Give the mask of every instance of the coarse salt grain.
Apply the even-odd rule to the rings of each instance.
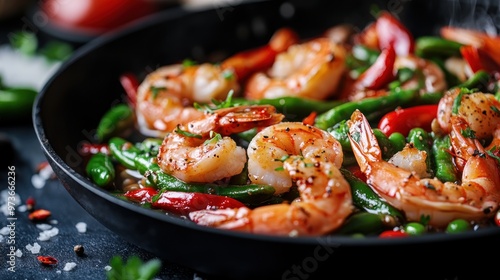
[[[111,266],[107,265],[103,268],[107,271],[109,271],[113,268]]]
[[[6,226],[0,229],[0,234],[3,235],[8,235],[10,232],[10,228],[9,228]]]
[[[55,236],[59,233],[59,232],[58,228],[54,227],[52,229],[46,230],[43,231],[39,233],[39,237],[37,239],[41,241],[46,241]]]
[[[47,224],[43,223],[41,224],[36,224],[36,227],[41,230],[44,231],[44,230],[48,230],[52,228],[52,225]]]
[[[70,271],[78,265],[74,262],[69,262],[67,263],[66,263],[63,269],[65,271]]]
[[[21,250],[19,249],[17,249],[15,253],[16,257],[20,258],[20,256],[21,258],[23,254]]]
[[[16,209],[20,212],[26,212],[27,210],[27,206],[25,205],[21,205]]]
[[[81,233],[85,233],[87,229],[87,224],[83,222],[80,222],[76,224],[75,227],[76,227],[78,232]]]
[[[40,252],[41,246],[37,243],[36,242],[32,245],[30,244],[26,245],[26,249],[32,253],[33,254],[38,254]]]

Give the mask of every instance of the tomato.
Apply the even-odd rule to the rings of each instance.
[[[131,21],[155,12],[158,8],[154,1],[142,0],[75,0],[69,1],[51,0],[43,1],[42,10],[47,16],[52,24],[61,28],[81,33],[95,34],[95,35],[110,31]]]

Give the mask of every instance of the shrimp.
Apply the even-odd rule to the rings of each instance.
[[[271,66],[277,54],[286,50],[289,46],[294,44],[298,41],[297,36],[291,29],[283,28],[275,33],[268,44],[262,47],[237,54],[227,59],[220,64],[203,63],[198,65],[188,66],[177,64],[164,66],[147,75],[138,88],[136,112],[139,128],[144,134],[154,136],[163,136],[175,129],[178,124],[183,124],[202,117],[203,113],[195,109],[191,104],[196,103],[209,103],[215,100],[224,100],[230,92],[239,92],[241,88],[241,81],[255,71]]]
[[[451,124],[450,120],[452,116],[453,104],[459,104],[456,115],[463,117],[474,132],[476,137],[481,140],[491,141],[493,137],[493,133],[500,122],[500,103],[493,94],[478,92],[460,94],[461,90],[459,88],[455,88],[445,93],[445,94],[438,104],[438,111],[437,120],[440,132],[446,134],[451,131]],[[454,101],[460,97],[460,100]]]
[[[164,138],[157,157],[158,164],[162,170],[186,182],[194,182],[203,183],[214,182],[241,173],[246,162],[246,152],[244,148],[237,146],[236,142],[228,135],[245,131],[251,128],[271,125],[280,122],[285,116],[277,113],[275,107],[267,105],[254,105],[252,106],[240,106],[216,110],[206,114],[200,119],[179,127]]]
[[[332,162],[338,169],[342,165],[343,153],[340,143],[335,138],[325,131],[309,125],[305,125],[299,122],[284,122],[266,128],[259,132],[250,142],[247,150],[248,162],[248,175],[251,182],[255,184],[262,184],[274,186],[277,195],[288,191],[292,185],[292,180],[289,174],[281,170],[283,165],[282,159],[292,155],[301,155],[307,158],[313,159],[319,162]]]
[[[267,128],[261,134],[273,137],[271,132],[278,131],[276,136],[286,141],[291,155],[282,161],[278,161],[283,168],[280,172],[287,175],[297,185],[300,197],[290,203],[286,203],[262,206],[252,209],[245,207],[233,209],[203,210],[191,212],[189,216],[196,224],[207,226],[261,234],[299,236],[311,236],[327,234],[337,229],[354,210],[350,186],[339,170],[339,164],[342,160],[342,154],[324,155],[341,151],[322,146],[327,143],[334,143],[336,139],[323,139],[333,137],[321,132],[317,128],[299,123],[281,123]],[[300,156],[300,143],[307,136],[315,137],[305,145],[316,145],[321,146],[315,151],[306,151]],[[272,157],[261,157],[260,160],[266,163],[274,162]],[[289,136],[285,136],[286,126],[290,128]],[[249,151],[256,150],[256,146],[250,146]],[[298,133],[297,139],[292,138]],[[328,160],[333,156],[334,160]]]
[[[252,75],[249,79],[244,90],[245,96],[250,99],[275,98],[285,96],[294,96],[321,100],[333,95],[338,87],[346,68],[345,61],[347,50],[342,44],[337,44],[327,38],[322,37],[302,43],[290,46],[287,51],[278,54],[274,63],[267,73],[263,72],[259,72]]]
[[[442,182],[434,178],[421,178],[414,172],[400,168],[382,159],[382,153],[368,121],[358,109],[352,115],[348,122],[349,130],[349,137],[353,151],[361,170],[366,176],[368,184],[380,195],[395,207],[403,211],[409,221],[420,221],[421,217],[425,216],[429,217],[429,225],[439,228],[443,228],[451,221],[458,218],[462,218],[471,221],[481,221],[491,217],[498,208],[500,200],[500,170],[496,160],[489,156],[477,139],[467,138],[462,135],[462,131],[466,130],[469,126],[463,118],[456,116],[451,117],[452,129],[450,138],[454,144],[454,149],[460,145],[464,145],[460,156],[467,161],[463,170],[460,184],[453,182]]]

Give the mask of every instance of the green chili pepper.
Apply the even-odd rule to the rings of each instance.
[[[431,157],[432,143],[432,139],[430,135],[422,128],[414,128],[409,131],[407,140],[409,143],[413,143],[414,147],[421,151],[425,151],[427,155],[426,160],[427,172],[432,178],[433,174],[433,169]]]
[[[359,212],[350,216],[341,227],[334,233],[346,235],[359,234],[367,235],[380,233],[384,228],[384,224],[382,219],[380,215],[366,212]]]
[[[134,111],[128,105],[124,104],[118,104],[107,111],[101,119],[97,127],[96,135],[98,141],[104,141],[110,137],[116,135],[124,129],[129,127],[133,124],[135,117]]]
[[[441,37],[433,36],[422,36],[417,38],[415,44],[415,52],[418,56],[422,57],[443,56],[447,57],[452,56],[460,56],[460,48],[464,45],[455,41],[448,40]]]
[[[315,121],[315,126],[325,130],[344,120],[348,119],[357,108],[367,116],[375,112],[375,117],[393,110],[399,106],[405,106],[409,104],[417,98],[418,92],[414,90],[402,90],[400,91],[395,91],[386,96],[379,97],[367,98],[357,101],[353,101],[344,103],[332,108],[324,113],[318,115]]]
[[[319,114],[331,109],[332,108],[341,104],[345,103],[345,101],[336,100],[328,101],[321,101],[309,99],[290,96],[285,97],[273,98],[267,98],[255,100],[237,99],[233,99],[233,104],[244,105],[271,105],[275,107],[277,111],[285,115],[285,119],[292,121],[302,121],[302,119],[308,116],[313,111]]]
[[[0,120],[13,120],[26,117],[31,115],[32,108],[34,100],[37,94],[36,90],[29,88],[0,88]]]
[[[98,186],[103,187],[109,186],[115,178],[115,170],[112,161],[111,157],[103,153],[97,153],[92,155],[89,160],[86,166],[86,172],[93,182],[97,184]]]
[[[136,169],[135,163],[135,159],[141,152],[141,150],[128,141],[124,139],[117,137],[112,137],[109,141],[109,148],[111,153],[118,162],[126,167],[130,169]]]
[[[435,175],[440,181],[445,182],[456,182],[458,178],[457,177],[457,172],[454,165],[452,156],[449,150],[451,146],[450,139],[448,135],[441,137],[435,135],[431,135],[433,140],[431,149],[432,149],[431,157],[435,171]]]
[[[256,205],[269,200],[273,197],[275,190],[272,186],[264,185],[231,185],[204,184],[196,183],[190,183],[184,182],[162,171],[158,165],[152,157],[145,154],[140,154],[135,159],[135,165],[140,173],[143,174],[146,179],[146,184],[162,190],[169,191],[196,192],[221,195],[231,197],[249,205]]]
[[[489,73],[484,70],[480,70],[476,72],[470,77],[470,78],[461,84],[458,85],[453,88],[465,88],[470,90],[475,89],[482,89],[486,88],[490,79],[490,77]]]
[[[348,182],[350,184],[353,198],[353,202],[355,206],[368,212],[373,214],[382,215],[387,215],[391,216],[398,222],[402,222],[404,217],[401,212],[386,202],[382,199],[363,181],[354,175],[347,169],[341,168],[340,170],[344,177]]]

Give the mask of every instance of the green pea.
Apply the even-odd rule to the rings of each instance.
[[[396,151],[400,151],[403,150],[403,149],[406,144],[406,139],[404,135],[402,133],[398,132],[394,132],[389,135],[388,138],[393,145]]]
[[[424,233],[425,233],[426,229],[424,225],[420,223],[414,222],[409,222],[411,223],[407,223],[404,227],[405,232],[409,234],[410,235],[420,235]]]
[[[447,233],[459,233],[464,232],[470,229],[471,227],[470,223],[467,220],[463,219],[457,219],[450,222],[447,227],[446,230]]]

